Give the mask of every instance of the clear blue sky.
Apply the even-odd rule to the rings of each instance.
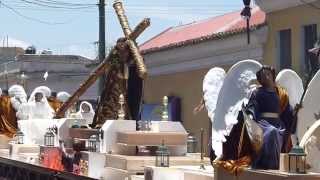
[[[17,39],[36,46],[39,50],[49,48],[57,54],[77,54],[91,57],[95,56],[97,50],[93,43],[98,40],[98,13],[97,6],[91,5],[75,9],[60,8],[61,4],[55,4],[58,2],[92,4],[96,4],[98,0],[0,0],[3,4],[0,3],[0,20],[1,24],[0,33],[1,47],[3,38],[7,35],[12,39]],[[139,44],[143,42],[169,27],[223,14],[232,11],[238,10],[243,7],[242,0],[200,0],[196,1],[186,0],[123,0],[130,23],[132,28],[145,17],[150,17],[152,22],[151,26],[138,40]],[[122,32],[111,5],[114,0],[106,0],[107,4],[106,11],[106,39],[108,44],[112,45],[118,37],[122,36]],[[79,6],[70,6],[67,4],[62,7],[81,7]],[[31,4],[29,2],[35,2],[41,5]],[[44,21],[42,24],[36,21]],[[51,7],[41,6],[44,4]],[[27,20],[33,18],[37,20]]]

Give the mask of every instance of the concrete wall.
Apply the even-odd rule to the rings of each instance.
[[[87,78],[92,70],[91,68],[86,67],[86,64],[90,63],[90,60],[80,56],[66,55],[18,55],[17,60],[8,62],[5,66],[1,63],[0,70],[0,88],[6,89],[7,80],[9,87],[14,84],[22,83],[21,77],[22,71],[26,77],[25,82],[25,87],[28,94],[29,94],[37,87],[43,85],[47,86],[55,92],[64,91],[73,94],[79,87]],[[85,99],[96,100],[98,96],[98,87],[97,83],[87,90],[87,92],[79,99]],[[43,76],[45,72],[48,72],[49,74],[47,81],[44,81]],[[4,73],[6,70],[8,74]]]
[[[0,47],[0,63],[2,63],[14,60],[17,55],[24,54],[24,49],[17,47]]]
[[[264,52],[264,59],[267,64],[278,66],[277,55],[277,41],[278,31],[286,29],[291,29],[291,37],[292,43],[291,47],[292,51],[292,68],[301,74],[302,70],[301,65],[304,60],[303,50],[304,44],[303,39],[304,41],[303,34],[303,26],[313,24],[317,24],[318,34],[320,31],[320,14],[318,9],[313,8],[308,5],[299,6],[282,10],[273,12],[267,14],[268,32],[268,37]],[[319,7],[319,0],[316,5]]]
[[[25,88],[29,96],[33,90],[37,87],[42,85],[47,86],[54,92],[66,91],[67,92],[71,94],[73,94],[80,85],[88,76],[88,74],[81,73],[75,74],[77,73],[71,74],[65,74],[49,73],[49,76],[46,82],[43,78],[42,79],[43,73],[33,73],[31,74],[25,74],[29,77],[25,81]],[[96,100],[99,95],[98,94],[98,80],[94,85],[90,87],[84,95],[79,98],[81,99],[85,99]],[[9,88],[11,85],[18,84],[22,84],[21,80],[17,78],[17,75],[12,75],[8,78],[9,82]],[[5,79],[1,76],[0,83],[0,88],[6,89],[6,83]]]

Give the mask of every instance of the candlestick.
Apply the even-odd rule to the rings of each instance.
[[[122,93],[119,97],[120,110],[119,108],[118,113],[118,120],[124,120],[125,118],[124,103],[125,103],[123,94]]]
[[[200,150],[201,152],[201,156],[200,169],[205,170],[204,161],[204,130],[202,127],[200,131],[201,131],[201,146]]]
[[[161,120],[164,121],[168,121],[168,98],[169,97],[165,96],[163,98],[163,108]]]

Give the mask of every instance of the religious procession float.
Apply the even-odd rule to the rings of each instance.
[[[1,127],[0,144],[0,179],[37,179],[41,180],[66,179],[75,179],[92,180],[96,179],[115,180],[190,180],[195,179],[199,180],[264,179],[320,179],[320,165],[318,157],[320,150],[320,120],[320,109],[318,105],[320,101],[320,71],[311,73],[305,85],[300,77],[293,70],[285,69],[277,74],[272,67],[263,65],[254,60],[241,61],[231,67],[227,72],[219,67],[212,68],[205,76],[203,82],[203,99],[202,104],[207,110],[212,124],[211,151],[210,158],[204,157],[204,130],[199,128],[201,152],[196,152],[196,141],[187,132],[181,123],[170,120],[168,102],[168,96],[163,97],[161,109],[161,121],[142,121],[139,117],[142,100],[142,92],[144,80],[147,76],[147,70],[135,40],[150,24],[149,19],[144,19],[133,31],[130,27],[121,1],[115,1],[113,5],[124,33],[124,38],[120,38],[108,56],[92,73],[72,96],[64,92],[58,93],[57,97],[52,97],[49,88],[42,86],[35,89],[28,99],[23,87],[19,85],[12,86],[6,94],[1,95],[0,102]],[[74,107],[80,96],[99,78],[105,76],[104,87],[95,112],[89,102],[81,102],[79,111],[75,112]]]

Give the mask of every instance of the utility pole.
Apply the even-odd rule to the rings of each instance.
[[[99,60],[101,63],[104,59],[106,55],[105,52],[105,20],[105,0],[99,0]]]
[[[105,48],[106,41],[105,38],[105,0],[99,0],[99,5],[98,3],[99,9],[99,37],[98,48],[98,58],[100,63],[104,60],[106,55]],[[104,86],[104,82],[105,77],[103,76],[102,76],[99,81],[99,94],[101,94],[103,90]]]

